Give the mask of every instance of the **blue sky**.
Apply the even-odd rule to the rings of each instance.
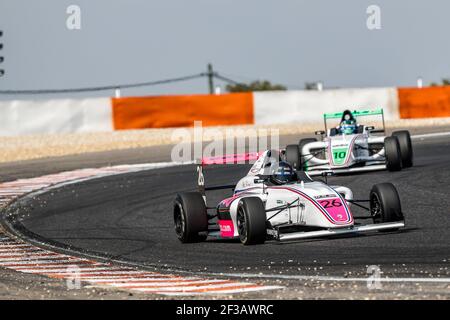
[[[125,0],[42,0],[38,1],[2,0],[0,4],[0,29],[5,33],[1,39],[4,44],[2,54],[6,59],[0,66],[6,70],[5,76],[0,78],[0,89],[56,89],[123,84],[164,79],[198,73],[205,70],[210,61],[216,70],[233,79],[240,81],[263,79],[287,85],[290,89],[302,89],[305,82],[322,81],[326,87],[359,87],[414,86],[418,76],[423,76],[425,84],[450,76],[450,43],[447,38],[450,27],[450,2],[443,0],[418,1],[356,0],[328,1],[276,0],[153,0],[149,1]],[[207,93],[206,78],[174,84],[124,90],[123,95]],[[81,30],[68,30],[66,26],[67,7],[74,4],[81,8]],[[366,25],[368,5],[377,4],[381,10],[381,30],[369,30]],[[85,96],[97,95],[109,96],[111,91],[81,94]]]

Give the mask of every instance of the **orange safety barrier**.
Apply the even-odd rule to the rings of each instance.
[[[450,86],[441,86],[439,87],[415,88],[398,88],[399,106],[400,118],[420,118],[443,117],[450,117]]]
[[[203,126],[254,124],[253,101],[253,97],[252,93],[237,93],[235,94],[204,95],[168,96],[112,98],[114,129],[118,130],[125,129],[159,128],[170,127],[192,127],[195,121],[203,121]]]

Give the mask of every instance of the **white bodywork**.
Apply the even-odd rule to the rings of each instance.
[[[370,155],[368,147],[372,144],[384,144],[384,136],[372,136],[366,127],[362,134],[340,135],[331,136],[328,134],[322,141],[312,142],[304,145],[301,151],[302,157],[302,161],[305,165],[304,169],[312,176],[319,175],[323,172],[332,170],[335,173],[341,173],[361,171],[378,170],[386,169],[386,165],[385,150],[383,146],[378,153]],[[315,153],[320,150],[325,150],[325,155],[324,159],[316,157]]]
[[[220,238],[234,238],[239,236],[237,221],[237,214],[240,200],[247,197],[257,197],[262,200],[266,211],[266,218],[270,223],[267,229],[267,234],[278,240],[289,240],[332,235],[353,232],[359,232],[404,227],[404,222],[370,224],[365,226],[355,226],[353,216],[350,210],[350,203],[353,199],[353,194],[350,189],[342,186],[331,186],[319,181],[312,181],[307,173],[298,171],[299,181],[280,185],[275,185],[268,180],[269,174],[268,169],[273,161],[279,161],[280,156],[278,151],[267,151],[261,153],[248,154],[241,156],[227,156],[208,160],[209,164],[235,163],[236,159],[244,160],[257,159],[246,176],[239,180],[235,187],[233,195],[221,201],[217,207],[219,231],[212,231],[208,235]],[[282,233],[283,227],[294,227],[305,231]],[[204,187],[203,171],[199,165],[199,183],[200,189]]]

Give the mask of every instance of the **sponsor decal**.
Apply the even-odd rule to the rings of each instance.
[[[325,194],[327,195],[322,195],[314,196],[315,199],[332,198],[335,197],[335,194]]]
[[[234,226],[232,220],[219,220],[220,234],[223,237],[233,237],[234,235]]]
[[[251,186],[253,184],[249,181],[245,181],[242,183],[242,187],[245,187],[243,188]]]
[[[336,165],[340,165],[344,164],[347,156],[348,148],[333,148],[332,152],[333,162]]]
[[[348,220],[347,214],[346,214],[344,206],[340,198],[329,198],[331,199],[321,200],[318,201],[321,206],[325,209],[334,221],[339,222],[344,222]]]
[[[346,143],[344,144],[334,144],[333,147],[343,147],[347,148],[348,146],[348,144]]]

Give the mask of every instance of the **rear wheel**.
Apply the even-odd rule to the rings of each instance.
[[[396,131],[392,133],[392,136],[396,137],[398,139],[400,150],[402,162],[402,167],[404,168],[411,167],[413,164],[413,152],[411,139],[409,131],[405,130],[400,130],[402,131]]]
[[[288,145],[286,148],[286,161],[290,164],[291,164],[294,169],[296,170],[300,170],[302,166],[300,157],[299,146],[297,145]]]
[[[397,138],[398,137],[392,136],[391,137],[387,137],[384,139],[384,143],[386,162],[387,169],[390,171],[397,171],[401,170],[402,166],[402,160],[400,150],[399,142]]]
[[[240,200],[237,209],[237,226],[240,240],[244,245],[261,244],[265,242],[266,236],[266,215],[264,205],[261,199],[257,197],[247,197]]]
[[[174,203],[174,217],[175,231],[179,240],[184,243],[205,241],[207,237],[208,225],[208,220],[206,206],[202,196],[199,192],[187,192],[178,194]]]
[[[397,191],[393,184],[389,183],[383,183],[374,185],[370,193],[370,212],[374,222],[375,223],[395,222],[405,220],[401,209],[401,205],[399,196]],[[388,229],[387,231],[398,230],[396,229]]]

